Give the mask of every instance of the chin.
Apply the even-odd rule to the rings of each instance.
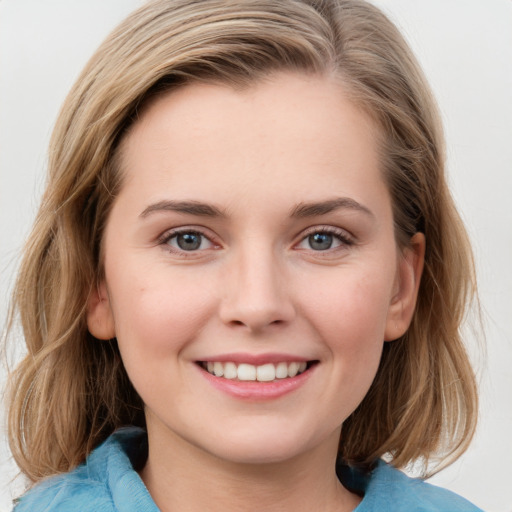
[[[332,434],[316,435],[312,436],[310,431],[299,432],[288,429],[279,431],[273,428],[264,429],[255,429],[233,430],[237,435],[231,435],[226,439],[217,439],[216,443],[210,447],[210,453],[217,457],[233,463],[254,465],[283,463],[294,459],[320,445],[327,443],[336,451],[339,438],[338,430]]]
[[[274,442],[269,443],[264,440],[260,440],[249,445],[247,443],[241,444],[227,443],[230,445],[223,447],[216,445],[214,455],[227,461],[238,464],[253,465],[278,464],[294,459],[301,451],[297,445],[293,446],[289,446]]]

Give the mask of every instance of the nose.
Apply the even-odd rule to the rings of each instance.
[[[295,311],[291,298],[291,283],[287,281],[286,274],[283,270],[283,266],[273,254],[269,248],[264,255],[261,251],[247,251],[252,253],[236,255],[226,269],[226,276],[223,297],[220,307],[220,316],[223,323],[236,327],[244,327],[249,331],[255,333],[260,332],[271,326],[283,325],[289,323],[295,315]]]

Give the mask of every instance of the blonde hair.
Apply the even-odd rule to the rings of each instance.
[[[250,85],[271,72],[283,70],[336,75],[351,98],[374,118],[381,131],[382,166],[392,198],[397,241],[403,248],[418,230],[426,234],[427,250],[417,306],[410,328],[401,339],[386,344],[377,376],[366,398],[344,424],[339,455],[350,464],[369,466],[375,458],[388,453],[399,468],[419,458],[429,459],[433,455],[457,457],[467,447],[475,428],[477,409],[475,380],[459,331],[474,286],[473,267],[468,240],[445,182],[443,138],[436,108],[418,65],[396,27],[376,8],[361,0],[205,0],[155,0],[133,13],[111,34],[92,57],[65,101],[51,139],[47,188],[25,251],[13,297],[10,323],[19,314],[28,352],[10,378],[9,439],[13,454],[22,471],[33,481],[72,468],[119,426],[130,424],[144,426],[143,404],[127,378],[115,340],[99,342],[88,333],[85,316],[89,293],[101,277],[101,238],[110,209],[123,181],[118,166],[118,144],[150,97],[194,81],[221,82],[238,87]]]

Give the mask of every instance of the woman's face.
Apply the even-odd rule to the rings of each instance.
[[[384,342],[401,336],[409,324],[421,268],[421,242],[402,255],[396,247],[390,197],[379,168],[376,129],[371,120],[347,100],[340,85],[326,78],[281,73],[240,92],[221,85],[192,84],[154,101],[144,112],[122,144],[123,187],[114,204],[104,234],[105,280],[89,303],[88,321],[91,332],[98,338],[116,337],[128,375],[145,404],[150,441],[162,446],[180,445],[231,461],[256,463],[285,460],[327,446],[336,448],[342,424],[362,400],[375,377]]]

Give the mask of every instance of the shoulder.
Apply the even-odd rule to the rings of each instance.
[[[107,512],[158,511],[143,483],[133,467],[132,460],[146,436],[140,429],[126,428],[116,432],[90,454],[85,462],[70,472],[47,479],[37,485],[20,498],[14,508],[14,512]]]
[[[86,512],[90,511],[115,512],[113,504],[103,484],[79,476],[74,472],[50,478],[38,484],[19,499],[15,505],[14,512],[70,512],[81,511]]]
[[[380,460],[377,466],[366,480],[364,484],[364,498],[355,512],[437,512],[481,512],[483,511],[465,499],[448,490],[429,484],[421,480],[409,477],[402,472]]]

